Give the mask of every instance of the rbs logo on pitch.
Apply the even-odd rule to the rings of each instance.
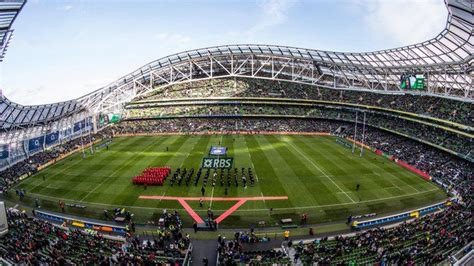
[[[202,164],[202,168],[231,168],[233,163],[233,158],[203,158]]]

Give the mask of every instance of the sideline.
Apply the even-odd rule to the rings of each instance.
[[[439,187],[434,189],[428,190],[420,192],[389,197],[375,199],[356,202],[354,203],[350,202],[344,203],[331,204],[321,205],[301,206],[288,208],[274,208],[273,211],[283,211],[301,209],[315,209],[329,207],[333,207],[349,205],[353,205],[361,203],[374,202],[381,201],[398,198],[402,198],[429,193],[439,190]],[[104,203],[92,202],[83,201],[82,203],[87,204],[101,206],[121,207],[130,208],[149,210],[155,210],[170,209],[168,208],[147,207],[113,204],[108,204]],[[28,195],[33,195],[38,197],[38,198],[58,200],[74,202],[79,202],[76,200],[67,198],[63,198],[53,197],[45,195],[33,193],[29,192]],[[249,212],[268,211],[268,209],[245,209],[241,210],[236,210],[236,212]],[[198,210],[195,212],[207,212],[207,210]],[[213,210],[217,212],[223,212],[227,210]],[[263,200],[261,196],[255,197],[259,200]],[[156,196],[158,200],[164,196]],[[200,196],[195,199],[199,200]],[[234,199],[235,202],[238,199]]]

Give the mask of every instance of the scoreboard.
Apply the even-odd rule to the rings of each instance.
[[[415,75],[403,74],[405,75],[401,75],[400,82],[400,88],[406,90],[424,90],[425,86],[425,79],[424,75],[417,74]]]

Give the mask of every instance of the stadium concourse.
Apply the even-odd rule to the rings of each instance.
[[[74,100],[49,105],[21,106],[0,95],[0,183],[2,204],[7,208],[0,208],[0,258],[3,264],[108,264],[171,265],[352,264],[439,264],[472,265],[472,210],[474,127],[472,77],[472,2],[447,0],[448,20],[445,29],[436,37],[420,44],[368,53],[341,53],[268,45],[228,45],[188,51],[159,59],[94,92]],[[19,0],[0,3],[0,18],[4,19],[7,28],[0,30],[0,59],[4,55],[13,22],[25,3]]]

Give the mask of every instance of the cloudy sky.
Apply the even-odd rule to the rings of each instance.
[[[21,104],[35,104],[50,103],[79,97],[103,86],[149,62],[176,52],[208,46],[243,43],[276,44],[325,50],[358,52],[391,48],[423,41],[435,36],[445,27],[447,13],[443,0],[199,0],[29,0],[12,27],[15,31],[4,61],[0,66],[0,88],[6,97]]]

